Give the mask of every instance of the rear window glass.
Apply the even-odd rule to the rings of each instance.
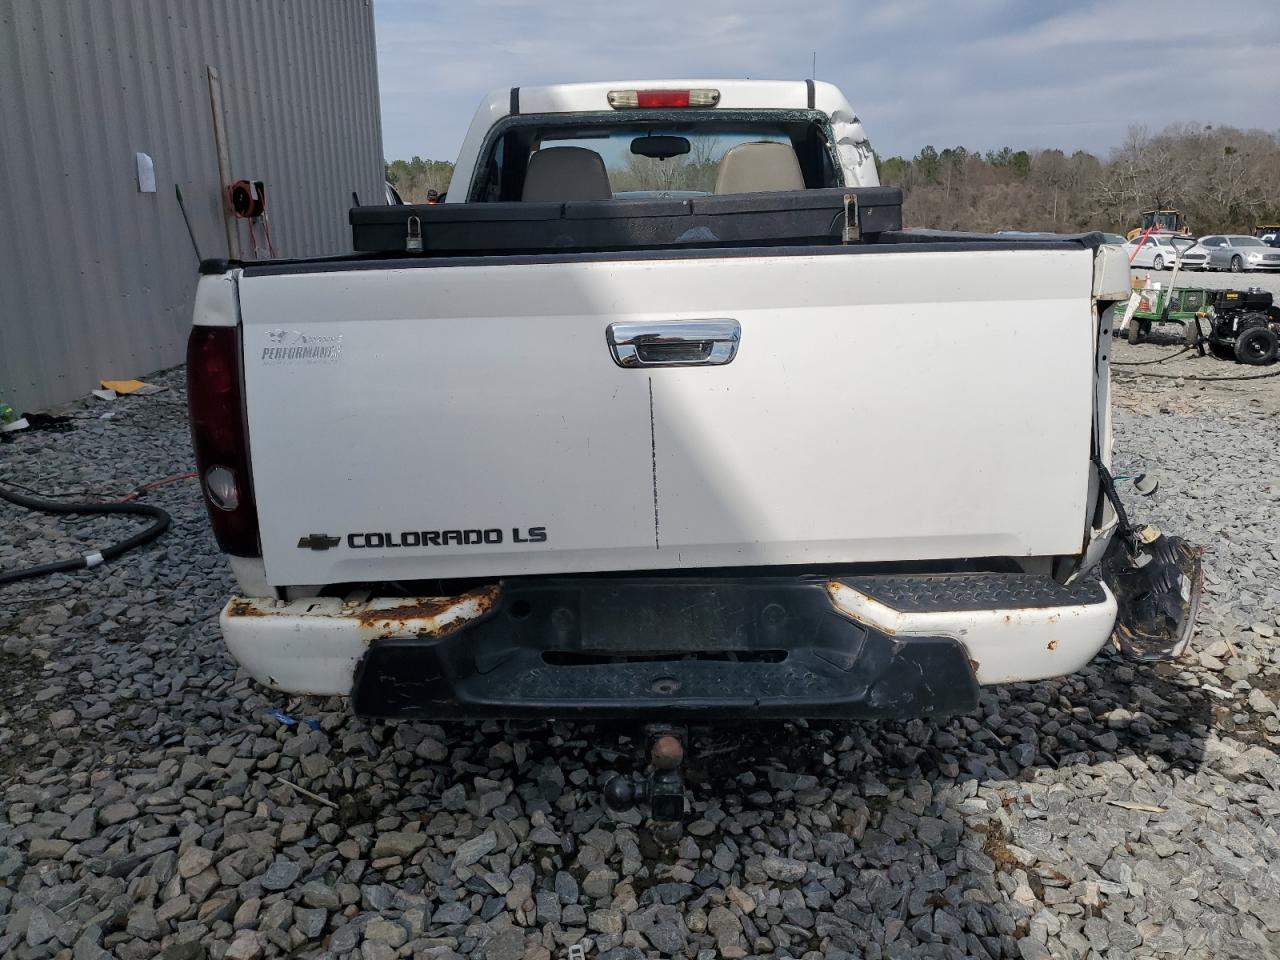
[[[841,187],[842,179],[833,154],[826,118],[782,110],[770,117],[733,115],[714,117],[704,114],[691,121],[663,116],[646,116],[640,111],[630,116],[575,115],[571,118],[518,118],[488,142],[467,197],[472,201],[518,201],[524,199],[523,189],[530,159],[543,149],[572,147],[598,154],[607,174],[609,194],[616,199],[714,194],[721,160],[735,147],[754,142],[784,143],[793,148],[805,188]],[[648,138],[663,138],[666,144],[632,144]]]
[[[680,194],[704,195],[714,192],[719,162],[730,149],[744,143],[764,141],[790,143],[790,138],[783,131],[756,128],[718,131],[698,131],[659,127],[644,132],[630,131],[614,131],[605,136],[582,136],[580,131],[573,137],[557,136],[553,130],[535,146],[535,150],[559,146],[576,146],[594,150],[602,157],[615,199]],[[669,159],[656,159],[631,152],[632,140],[647,136],[680,136],[689,142],[689,152]]]

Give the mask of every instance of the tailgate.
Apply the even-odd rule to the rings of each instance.
[[[1092,252],[1087,250],[898,250],[882,252],[609,261],[591,257],[326,271],[250,269],[239,279],[251,458],[267,576],[274,585],[569,572],[1079,553],[1085,528],[1093,386]],[[623,368],[614,362],[606,331],[612,323],[735,320],[742,331],[736,357],[721,365]]]

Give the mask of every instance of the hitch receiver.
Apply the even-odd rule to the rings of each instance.
[[[652,820],[672,825],[683,824],[685,812],[685,785],[680,769],[686,753],[687,732],[681,728],[655,724],[647,728],[651,772],[638,783],[623,774],[616,774],[604,784],[603,799],[610,809],[621,812],[629,809],[639,801],[649,804]]]

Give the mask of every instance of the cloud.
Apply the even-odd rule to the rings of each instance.
[[[805,78],[816,52],[818,77],[839,84],[859,112],[880,154],[913,154],[926,143],[984,150],[1001,146],[1081,148],[1104,154],[1136,123],[1155,129],[1183,121],[1278,130],[1280,122],[1280,4],[1222,5],[1193,0],[1164,0],[1157,8],[1130,0],[1085,0],[1068,5],[1029,3],[1018,0],[897,0],[875,3],[780,4],[773,0],[704,0],[696,4],[605,4],[583,0],[480,0],[446,7],[413,0],[375,0],[384,143],[387,157],[453,158],[482,94],[492,88],[585,80],[703,77]]]

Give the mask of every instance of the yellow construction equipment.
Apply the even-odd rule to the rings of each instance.
[[[1150,230],[1156,234],[1190,235],[1190,229],[1179,209],[1163,208],[1143,211],[1141,225],[1127,232],[1126,239],[1133,240],[1144,232]]]

